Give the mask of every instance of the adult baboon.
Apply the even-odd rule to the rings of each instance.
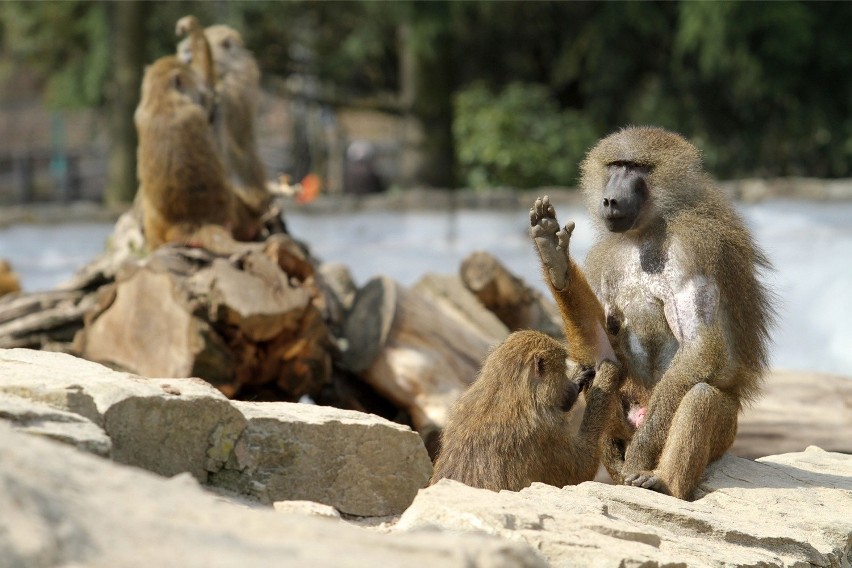
[[[540,332],[526,330],[513,333],[488,355],[477,378],[451,408],[446,426],[441,434],[441,448],[430,483],[447,477],[469,485],[497,491],[503,489],[518,491],[536,481],[560,487],[593,479],[600,460],[601,437],[617,403],[617,393],[623,376],[615,362],[605,361],[597,368],[584,370],[567,358],[568,353],[561,343]],[[581,389],[586,390],[587,405],[578,432],[567,413],[573,406]]]
[[[738,215],[704,170],[698,150],[681,136],[659,128],[629,127],[602,140],[591,150],[582,165],[582,187],[590,211],[601,231],[586,260],[586,275],[605,312],[607,332],[628,377],[622,389],[622,403],[603,447],[603,461],[613,480],[689,499],[708,464],[719,457],[732,445],[737,429],[737,416],[742,404],[756,397],[767,362],[768,331],[773,314],[769,293],[758,280],[758,270],[771,268]],[[560,295],[555,295],[564,312],[571,310]]]
[[[265,169],[259,157],[255,131],[255,121],[260,93],[260,70],[251,52],[245,48],[241,35],[231,27],[223,25],[212,25],[202,31],[209,44],[216,75],[216,93],[218,106],[215,129],[218,142],[231,185],[238,199],[236,208],[237,218],[236,237],[247,240],[255,238],[261,228],[263,216],[268,212],[272,197],[268,189]],[[178,45],[178,55],[185,63],[193,63],[196,51],[192,49],[193,41],[191,35]]]
[[[138,151],[138,170],[140,202],[142,209],[144,230],[148,246],[152,250],[167,242],[192,243],[195,233],[207,225],[232,226],[233,196],[225,178],[225,173],[210,126],[208,101],[211,95],[195,72],[172,55],[159,59],[147,68],[142,85],[142,97],[134,116],[139,138]]]

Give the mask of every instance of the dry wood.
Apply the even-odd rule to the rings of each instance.
[[[359,374],[378,392],[409,413],[415,428],[424,435],[439,429],[445,424],[447,409],[475,378],[481,363],[491,344],[468,324],[462,324],[448,314],[436,303],[418,293],[407,289],[384,276],[373,280],[359,294],[352,311],[347,327],[351,332],[368,333],[378,341],[378,352],[369,366]],[[354,337],[347,335],[352,349]],[[386,321],[392,324],[384,331]]]
[[[483,340],[490,344],[495,345],[505,340],[509,333],[508,328],[469,291],[459,277],[454,275],[439,275],[430,273],[421,278],[412,289],[437,303],[446,314],[454,319],[460,324],[470,326],[473,332],[481,334]]]
[[[561,321],[555,306],[544,298],[542,294],[526,285],[523,280],[514,275],[490,253],[480,251],[472,253],[462,263],[460,270],[461,277],[467,288],[512,331],[523,329],[535,329],[556,337],[562,337]]]

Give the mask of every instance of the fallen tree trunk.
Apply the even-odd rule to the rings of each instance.
[[[523,329],[532,329],[541,331],[555,337],[563,337],[561,319],[554,304],[544,299],[543,295],[530,287],[522,280],[513,274],[490,253],[479,251],[471,254],[461,263],[460,274],[465,285],[479,300],[487,308],[492,312],[512,331]]]
[[[430,453],[434,453],[437,434],[445,424],[449,407],[476,377],[481,363],[494,341],[473,325],[451,316],[435,302],[418,292],[407,289],[386,276],[372,280],[358,292],[345,327],[351,353],[344,354],[343,361],[379,393],[407,411],[414,427],[424,438]]]

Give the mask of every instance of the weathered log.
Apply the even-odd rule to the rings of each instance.
[[[88,323],[79,343],[83,357],[149,377],[183,377],[200,376],[214,384],[229,382],[233,365],[231,352],[208,323],[189,314],[176,276],[169,273],[140,268],[126,280],[116,283],[115,299],[99,317]]]
[[[10,322],[31,314],[54,308],[61,304],[76,304],[86,294],[79,290],[57,291],[29,293],[4,296],[0,301],[0,324]]]
[[[470,325],[461,323],[435,302],[419,293],[405,288],[387,277],[378,277],[370,282],[359,292],[346,326],[350,350],[363,347],[366,353],[376,353],[367,367],[360,370],[359,375],[377,391],[408,413],[415,428],[427,439],[445,425],[448,408],[474,379],[491,344],[481,333]],[[360,368],[369,357],[346,353],[344,362],[356,362]]]
[[[251,244],[227,260],[204,250],[170,246],[161,247],[141,263],[123,268],[111,294],[105,287],[97,308],[92,310],[78,343],[82,356],[148,376],[173,377],[198,376],[214,384],[230,397],[241,395],[243,389],[273,391],[270,397],[279,400],[297,400],[301,395],[319,392],[330,376],[332,342],[322,317],[311,302],[318,293],[310,276],[299,286],[297,278],[290,278],[260,247]]]
[[[57,291],[30,295],[6,296],[0,304],[0,348],[24,347],[29,348],[41,348],[46,342],[63,344],[71,342],[77,330],[82,327],[83,315],[94,305],[94,298],[77,291]]]
[[[310,292],[304,288],[292,288],[286,275],[265,256],[257,253],[251,253],[243,263],[243,270],[223,259],[216,259],[210,269],[211,286],[208,298],[211,320],[237,327],[251,341],[259,342],[271,340],[285,332],[289,335],[295,332],[299,324],[299,318],[311,301]]]
[[[479,251],[471,254],[461,264],[460,275],[467,288],[512,331],[523,329],[535,329],[556,337],[562,337],[561,321],[556,305],[545,299],[542,294],[526,285],[523,280],[514,275],[492,255],[486,252]]]
[[[485,341],[493,345],[500,343],[510,334],[509,329],[469,291],[459,277],[454,275],[440,275],[431,273],[422,277],[411,289],[427,297],[440,306],[443,311],[462,325],[467,325],[480,334]]]

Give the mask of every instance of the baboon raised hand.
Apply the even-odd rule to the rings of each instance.
[[[196,72],[173,56],[166,56],[159,59],[147,68],[142,85],[141,100],[135,112],[134,119],[138,134],[138,170],[140,201],[143,217],[143,226],[148,246],[152,250],[168,242],[192,243],[194,234],[203,227],[211,225],[223,226],[223,233],[232,225],[232,193],[226,181],[224,167],[218,152],[210,123],[211,94]]]
[[[556,218],[555,210],[548,196],[537,198],[530,212],[530,234],[539,254],[546,282],[556,300],[562,317],[565,336],[571,358],[586,367],[592,367],[605,358],[615,361],[616,357],[606,333],[604,310],[588,283],[584,274],[569,255],[569,244],[575,225],[572,221],[560,228]]]
[[[737,416],[742,404],[756,397],[767,362],[768,329],[774,317],[770,295],[758,279],[758,270],[771,268],[739,216],[703,168],[698,150],[681,136],[658,128],[632,126],[603,139],[591,150],[582,165],[582,189],[601,234],[586,258],[585,269],[590,285],[604,307],[606,328],[627,376],[621,391],[622,401],[603,447],[603,461],[613,480],[689,499],[709,462],[719,458],[732,444],[737,430]],[[563,314],[573,309],[568,297],[554,292]],[[588,346],[588,334],[580,335]]]
[[[223,25],[212,25],[202,31],[209,44],[215,69],[217,102],[216,135],[231,185],[237,197],[237,226],[234,232],[239,239],[252,240],[261,229],[262,219],[269,209],[273,197],[268,189],[265,169],[259,157],[255,132],[255,124],[260,92],[260,70],[252,54],[245,48],[241,35],[231,27]],[[187,63],[195,61],[194,37],[190,36],[178,45],[178,56]]]
[[[518,491],[536,481],[560,487],[594,479],[600,459],[601,437],[618,401],[617,393],[623,377],[619,367],[610,361],[603,361],[597,369],[584,369],[567,358],[568,353],[561,343],[541,332],[526,330],[513,333],[488,355],[477,378],[451,408],[446,426],[441,434],[441,448],[430,484],[447,477],[469,485],[496,491],[504,489]],[[568,415],[581,389],[586,391],[587,406],[578,432]]]

